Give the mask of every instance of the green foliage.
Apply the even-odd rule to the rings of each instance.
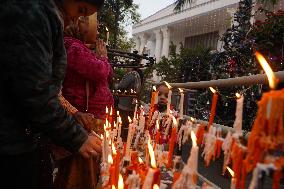
[[[175,6],[174,10],[176,11],[180,11],[184,6],[186,3],[192,2],[192,0],[176,0],[175,2]]]
[[[101,25],[100,30],[100,34],[103,39],[106,39],[106,26],[109,30],[110,35],[109,42],[110,46],[122,50],[129,51],[134,45],[133,41],[127,38],[127,32],[125,28],[130,25],[133,24],[138,23],[140,20],[140,16],[137,10],[138,10],[138,5],[133,3],[132,0],[106,0],[104,4],[104,6],[99,13],[99,17],[98,17],[100,25]]]

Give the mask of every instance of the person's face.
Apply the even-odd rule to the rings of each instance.
[[[85,43],[92,44],[94,44],[96,42],[98,34],[97,25],[97,15],[95,12],[94,14],[88,17],[79,17],[79,22],[78,24],[80,32],[83,36]]]
[[[158,104],[166,105],[168,101],[168,96],[169,90],[167,86],[162,85],[158,87]]]
[[[70,0],[68,1],[64,1],[64,2],[63,6],[68,18],[68,19],[72,20],[76,20],[81,16],[88,16],[96,12],[97,12],[97,7],[89,3],[84,2],[82,1],[74,0]]]

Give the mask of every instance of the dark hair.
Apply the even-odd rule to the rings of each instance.
[[[77,1],[82,1],[88,3],[89,3],[97,7],[97,9],[99,9],[103,6],[104,2],[104,0],[79,0]]]

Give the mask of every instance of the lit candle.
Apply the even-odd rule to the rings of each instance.
[[[120,115],[118,118],[118,138],[121,138],[121,133],[122,121]]]
[[[179,88],[180,94],[180,101],[179,105],[180,113],[180,118],[183,118],[183,112],[184,98],[184,91],[183,90]]]
[[[232,176],[231,181],[230,189],[236,189],[236,180],[234,176],[234,171],[228,167],[227,168],[227,169],[231,175]]]
[[[257,59],[261,65],[265,72],[268,78],[270,88],[273,89],[275,89],[277,86],[279,80],[276,77],[273,71],[264,57],[258,52],[256,52],[255,55]]]
[[[208,130],[213,123],[216,111],[217,102],[218,100],[218,96],[217,92],[214,88],[210,87],[211,92],[213,93],[212,102],[210,116],[208,126]]]
[[[167,86],[169,90],[168,97],[167,102],[168,100],[167,105],[167,115],[170,115],[170,111],[171,101],[172,92],[171,88],[173,88],[168,84],[170,83],[165,82],[165,83]]]
[[[151,161],[151,166],[148,170],[146,177],[146,178],[142,187],[142,189],[152,189],[155,184],[160,184],[160,170],[157,168],[156,163],[154,151],[152,145],[150,144],[150,140],[148,140],[148,149]]]
[[[106,45],[109,45],[109,31],[107,27],[106,28],[106,32],[107,30],[106,37]]]
[[[242,135],[242,127],[243,107],[244,97],[238,93],[236,93],[237,100],[237,104],[235,116],[235,121],[233,127],[235,129],[238,136]]]
[[[139,122],[139,126],[140,132],[143,132],[145,127],[145,119],[146,119],[144,115],[143,107],[142,106],[141,110]]]
[[[118,189],[124,189],[124,185],[123,178],[121,174],[119,174],[118,187]]]
[[[197,138],[194,132],[195,131],[191,131],[192,146],[190,156],[187,162],[187,166],[189,166],[191,168],[192,174],[193,183],[197,184],[197,180],[198,164],[198,157],[199,147],[197,145]]]
[[[168,159],[167,168],[169,169],[172,165],[172,161],[173,157],[174,147],[176,142],[177,134],[177,121],[175,117],[173,115],[173,125],[170,139],[169,144],[169,148]]]

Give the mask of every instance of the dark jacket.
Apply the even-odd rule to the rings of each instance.
[[[49,137],[57,144],[61,145],[73,152],[77,151],[87,138],[87,133],[73,118],[68,115],[59,102],[58,95],[64,78],[66,66],[66,55],[63,40],[63,29],[57,8],[52,0],[1,0],[0,5],[0,93],[0,154],[12,155],[27,152],[35,149],[36,145],[34,138],[34,133],[40,133]]]

